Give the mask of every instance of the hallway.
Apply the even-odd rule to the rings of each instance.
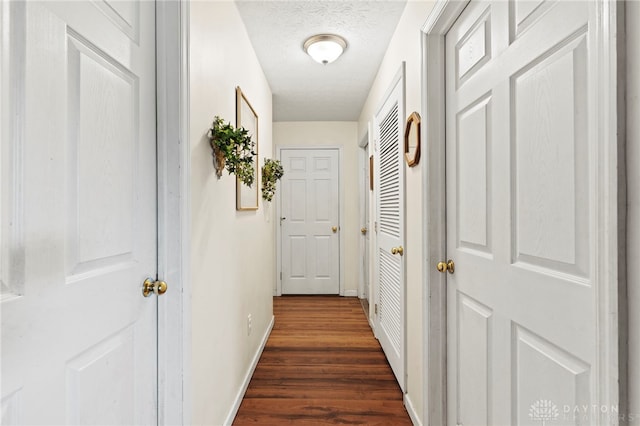
[[[377,340],[373,336],[358,299],[352,298],[311,296],[303,297],[274,297],[275,324],[233,425],[299,423],[316,424],[412,424],[402,402],[402,394]]]
[[[201,0],[0,1],[0,425],[152,425],[313,424],[518,425],[575,423],[640,426],[640,162],[640,0],[513,1],[495,0],[309,0],[305,1]],[[317,61],[311,54],[312,41],[338,40],[341,57]],[[222,140],[232,141],[248,155],[236,166],[238,149],[225,149],[225,169],[216,164]],[[210,131],[221,121],[238,139]],[[357,297],[371,300],[365,315]]]

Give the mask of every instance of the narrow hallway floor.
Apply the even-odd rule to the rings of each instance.
[[[401,391],[378,342],[375,338],[364,315],[360,301],[356,298],[313,296],[286,296],[274,298],[275,325],[251,381],[233,425],[260,424],[266,425],[295,424],[323,424],[410,425],[411,421],[403,405]]]

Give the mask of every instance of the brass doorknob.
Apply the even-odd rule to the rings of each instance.
[[[361,234],[366,235],[366,234],[368,230],[366,227],[364,227],[360,229],[361,233]]]
[[[453,260],[450,259],[446,262],[442,261],[438,263],[436,267],[438,271],[442,273],[447,272],[453,274],[455,269],[455,265],[453,261]]]
[[[398,255],[403,256],[404,252],[404,250],[402,246],[398,246],[400,247],[394,247],[391,249],[391,253],[395,255],[396,254],[400,254]]]
[[[168,287],[165,281],[157,281],[156,283],[157,285],[155,289],[154,288],[154,292],[158,294],[158,295],[162,295],[166,293]]]
[[[160,295],[164,294],[167,290],[168,287],[165,281],[154,281],[150,278],[147,278],[143,284],[143,296],[148,297],[152,294]]]
[[[333,233],[336,233],[338,229],[336,226],[334,226],[331,228]]]

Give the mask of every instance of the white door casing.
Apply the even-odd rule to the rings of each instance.
[[[405,109],[404,63],[403,63],[374,118],[374,142],[377,146],[375,173],[377,241],[375,260],[377,264],[377,311],[375,332],[403,392],[405,391],[406,375],[406,343],[406,302],[405,263],[403,254],[405,230],[404,226],[405,212],[404,191],[405,191],[403,142]]]
[[[156,37],[157,55],[156,62],[157,102],[158,226],[158,275],[169,284],[169,292],[158,300],[158,424],[191,424],[191,372],[190,364],[191,354],[190,311],[191,289],[189,276],[190,194],[189,188],[190,164],[189,144],[179,142],[190,140],[188,128],[189,118],[189,2],[181,0],[171,2],[161,1],[156,3]]]
[[[280,213],[282,290],[282,294],[340,294],[340,231],[339,182],[339,149],[281,149],[280,155],[284,170],[284,175],[281,182]]]
[[[370,196],[368,140],[368,133],[361,143],[359,153],[360,175],[359,195],[360,215],[360,222],[361,226],[360,233],[359,256],[360,261],[359,286],[358,297],[362,299],[369,300],[369,288],[370,284],[369,279],[370,260],[369,255],[369,218],[370,214],[369,210]]]
[[[625,155],[627,174],[627,208],[626,212],[627,222],[626,246],[628,259],[640,259],[640,121],[631,117],[640,117],[640,46],[637,42],[640,38],[640,2],[625,2],[625,8],[626,54],[626,113],[627,118],[626,129],[626,137],[627,141]],[[629,399],[628,412],[635,415],[633,421],[637,423],[640,419],[640,285],[640,263],[636,261],[627,263],[628,331],[628,368],[626,378]],[[621,370],[621,382],[625,376]]]
[[[147,276],[155,277],[157,265],[155,95],[155,35],[153,2],[2,2],[2,29],[2,208],[2,424],[152,424],[157,422],[157,297],[143,298],[140,285]]]
[[[369,301],[370,297],[371,276],[370,272],[371,266],[370,246],[371,242],[370,237],[371,233],[370,218],[370,207],[371,201],[370,192],[370,165],[368,151],[368,143],[364,150],[364,158],[365,162],[364,173],[364,185],[362,189],[364,192],[364,217],[363,224],[364,228],[363,243],[364,247],[363,254],[363,276],[364,274],[363,285],[364,291],[363,298]]]
[[[543,420],[570,423],[612,424],[617,422],[617,370],[612,360],[617,360],[617,217],[615,55],[616,7],[608,2],[511,3],[472,2],[454,25],[463,5],[441,1],[425,25],[425,89],[430,95],[422,99],[432,126],[428,131],[430,167],[425,173],[428,219],[428,238],[431,242],[443,230],[438,224],[442,193],[428,189],[442,179],[444,125],[442,81],[446,81],[447,129],[447,253],[456,263],[455,273],[447,276],[447,309],[442,304],[442,277],[435,271],[435,263],[446,258],[436,243],[428,243],[429,312],[427,316],[430,392],[426,414],[443,423],[442,386],[436,367],[443,366],[441,320],[444,311],[448,312],[448,424],[532,424]],[[444,33],[446,37],[446,79],[440,65],[445,53]],[[588,405],[587,412],[573,410]]]

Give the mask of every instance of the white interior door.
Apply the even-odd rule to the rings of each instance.
[[[386,100],[374,117],[375,139],[377,146],[376,188],[377,192],[377,235],[376,260],[378,264],[376,334],[401,388],[405,391],[405,328],[406,320],[404,242],[405,229],[404,224],[405,211],[404,196],[405,185],[404,178],[404,152],[402,147],[404,130],[404,78],[396,78]]]
[[[340,229],[339,218],[339,151],[335,149],[282,149],[281,156],[284,172],[282,180],[281,208],[282,294],[339,294]]]
[[[153,2],[47,2],[2,2],[2,167],[1,206],[2,354],[2,424],[119,424],[157,424],[157,392],[156,297],[143,298],[140,288],[146,276],[156,277],[156,257],[155,26]]]
[[[471,2],[446,36],[446,121],[447,251],[456,268],[447,278],[448,415],[450,424],[473,425],[602,424],[591,408],[596,396],[597,345],[596,320],[596,194],[594,157],[599,137],[588,121],[594,116],[593,63],[595,25],[590,20],[593,2]]]

